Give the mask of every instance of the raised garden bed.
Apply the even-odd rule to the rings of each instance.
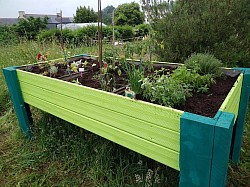
[[[130,99],[121,95],[100,90],[68,82],[68,77],[79,78],[79,74],[71,75],[62,78],[62,80],[25,71],[18,67],[10,67],[3,70],[19,122],[21,128],[23,132],[30,136],[29,119],[25,103],[29,104],[110,140],[180,171],[180,186],[225,186],[227,173],[227,166],[230,155],[235,163],[238,163],[250,88],[250,69],[237,69],[240,73],[233,85],[223,102],[219,107],[214,117],[207,117],[183,111],[181,106],[177,109],[162,106],[139,100]],[[121,94],[122,87],[113,89]],[[168,64],[170,67],[174,64]]]

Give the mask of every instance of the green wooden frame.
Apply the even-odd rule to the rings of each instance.
[[[242,73],[237,80],[215,117],[211,118],[193,114],[174,109],[127,98],[122,96],[90,88],[43,76],[20,70],[15,67],[3,68],[3,70],[6,80],[16,112],[21,129],[30,138],[29,117],[27,113],[28,108],[24,107],[26,103],[45,111],[119,144],[153,159],[175,169],[180,171],[180,186],[225,186],[227,173],[227,166],[231,150],[231,154],[235,163],[238,162],[245,120],[248,99],[250,91],[250,69],[240,69]]]

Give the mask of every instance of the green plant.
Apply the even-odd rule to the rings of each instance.
[[[50,76],[54,77],[57,73],[58,72],[58,68],[56,66],[52,65],[51,65],[49,70]]]
[[[193,90],[194,91],[202,92],[206,92],[210,86],[214,83],[215,83],[215,80],[214,80],[212,75],[211,74],[201,75],[198,73],[196,69],[194,69],[188,70],[187,67],[183,66],[179,66],[171,75],[171,77],[175,80],[181,83],[183,83],[189,86],[189,88]]]
[[[144,97],[154,103],[155,103],[166,106],[172,107],[176,105],[183,104],[186,100],[187,97],[191,96],[191,91],[192,91],[189,87],[189,86],[184,83],[181,83],[172,78],[167,75],[163,75],[158,78],[152,79],[146,78],[142,81],[142,85],[141,85]]]
[[[205,0],[195,1],[180,0],[176,1],[142,1],[147,16],[153,28],[156,32],[156,38],[159,44],[162,43],[164,47],[159,46],[156,48],[157,52],[160,56],[161,60],[166,60],[172,62],[184,62],[186,58],[195,52],[201,53],[210,52],[214,54],[219,59],[223,61],[224,66],[241,66],[249,67],[250,58],[249,43],[249,25],[250,5],[249,0],[239,0],[235,1],[219,0],[209,1]],[[161,7],[162,2],[169,2],[170,4]]]
[[[211,54],[207,54],[197,53],[198,54],[193,54],[184,62],[187,68],[194,69],[196,69],[199,74],[204,75],[209,74],[216,78],[222,76],[223,72],[221,68],[222,64],[221,61],[216,58],[212,55]]]
[[[129,81],[130,87],[131,90],[136,94],[141,94],[142,92],[142,87],[141,89],[142,81],[144,78],[144,71],[141,65],[139,68],[136,68],[134,64],[130,64],[126,63],[126,69]]]
[[[215,82],[211,74],[201,75],[197,73],[196,69],[189,70],[184,66],[180,66],[170,74],[164,75],[164,69],[156,71],[153,75],[149,76],[143,80],[142,86],[142,92],[144,97],[152,102],[157,103],[162,105],[174,107],[174,106],[184,104],[188,97],[192,96],[192,92],[207,92],[210,86]]]

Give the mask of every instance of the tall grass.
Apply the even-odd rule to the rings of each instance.
[[[2,72],[1,70],[0,75],[0,104],[1,108],[0,121],[0,186],[6,187],[19,186],[54,186],[115,187],[171,187],[178,186],[178,178],[179,172],[159,163],[91,133],[35,108],[31,108],[34,121],[32,126],[33,138],[30,142],[20,132],[7,89]],[[64,55],[60,47],[55,43],[48,43],[24,42],[17,45],[0,47],[0,68],[11,66],[21,65],[35,62],[36,58],[38,52],[48,55],[49,59],[60,58]],[[238,168],[230,166],[229,171],[228,186],[237,186],[238,183],[249,187],[250,150],[249,147],[250,124],[249,112],[244,139],[244,144],[241,162]],[[67,48],[73,54],[86,53],[97,54],[97,48],[78,47],[80,48]]]

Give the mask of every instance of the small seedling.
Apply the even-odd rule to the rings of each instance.
[[[59,69],[55,66],[53,65],[51,66],[50,67],[49,72],[51,77],[53,77],[57,74],[58,70]]]

